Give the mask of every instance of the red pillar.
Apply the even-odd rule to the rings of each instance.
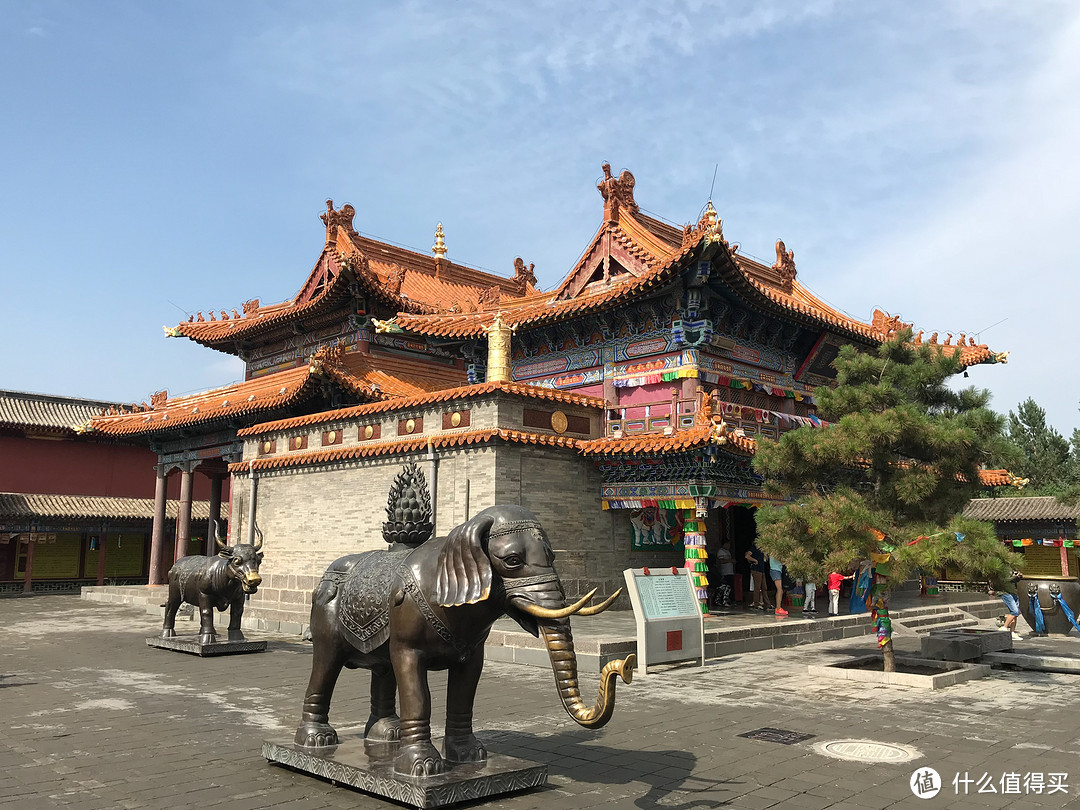
[[[177,520],[174,561],[178,560],[187,555],[188,544],[190,539],[190,531],[192,504],[192,493],[193,471],[190,466],[183,466],[181,470],[180,499]]]
[[[28,594],[32,592],[32,574],[34,551],[36,543],[30,538],[34,535],[30,534],[27,540],[27,553],[25,567],[24,587],[23,592]]]
[[[165,538],[167,478],[167,473],[163,466],[159,464],[156,468],[157,472],[153,524],[151,539],[151,549],[149,567],[149,585],[156,585],[163,584],[165,580],[163,563],[166,558],[164,546]]]

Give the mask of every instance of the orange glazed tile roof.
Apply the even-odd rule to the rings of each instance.
[[[1006,469],[1000,469],[990,470],[980,469],[978,472],[980,483],[984,486],[1000,486],[1015,485],[1017,479]]]
[[[463,370],[389,356],[377,357],[362,353],[344,354],[334,349],[321,349],[304,365],[208,391],[154,402],[153,407],[112,415],[99,416],[89,420],[88,429],[107,435],[123,435],[152,433],[229,418],[253,415],[283,407],[311,396],[323,378],[331,379],[359,396],[369,399],[385,399],[414,396],[447,387],[460,385],[466,375]]]
[[[264,331],[286,322],[332,308],[349,294],[349,281],[358,280],[366,290],[401,311],[435,312],[455,306],[464,311],[471,311],[497,303],[502,296],[513,297],[536,291],[531,273],[520,272],[513,277],[502,277],[361,235],[352,228],[353,208],[347,205],[335,212],[329,200],[330,215],[322,215],[327,225],[326,246],[304,284],[293,299],[275,305],[260,306],[257,300],[245,303],[243,316],[234,309],[232,317],[222,310],[220,321],[212,312],[208,321],[199,313],[198,318],[165,330],[167,335],[188,337],[206,345],[228,342]]]
[[[439,434],[387,441],[373,442],[310,452],[268,457],[233,463],[228,466],[231,473],[245,473],[252,469],[259,471],[315,464],[337,463],[374,456],[418,452],[430,446],[440,448],[482,444],[498,439],[510,442],[576,449],[580,440],[568,437],[497,428],[481,430]]]
[[[446,389],[415,396],[390,399],[378,402],[348,407],[286,419],[262,423],[238,431],[238,436],[252,436],[269,432],[313,425],[399,409],[420,407],[433,404],[485,395],[497,391],[524,397],[590,407],[602,408],[606,406],[603,399],[523,383],[496,381]]]

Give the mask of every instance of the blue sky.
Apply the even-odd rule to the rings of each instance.
[[[0,388],[140,402],[164,387],[174,395],[231,382],[242,374],[239,361],[161,332],[198,310],[232,309],[253,296],[272,303],[294,296],[322,248],[324,199],[353,203],[360,232],[427,252],[436,222],[443,222],[451,259],[509,275],[516,255],[534,263],[542,287],[551,287],[568,271],[600,222],[600,163],[632,170],[641,207],[679,224],[698,219],[717,167],[713,196],[728,238],[771,263],[777,237],[794,250],[800,280],[833,305],[863,320],[878,306],[930,332],[977,333],[996,350],[1011,351],[1008,365],[973,368],[969,382],[990,389],[1003,413],[1031,395],[1066,436],[1080,423],[1073,323],[1080,285],[1072,240],[1080,214],[1080,6],[1073,2],[758,0],[723,2],[497,2],[407,3],[83,2],[0,0],[0,93],[6,114],[0,122]]]

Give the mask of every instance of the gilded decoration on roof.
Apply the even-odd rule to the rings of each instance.
[[[639,209],[633,194],[635,179],[631,172],[623,170],[617,179],[612,176],[610,164],[605,162],[602,166],[604,177],[597,186],[605,202],[604,213],[606,220],[611,223],[617,223],[619,216],[619,206],[624,206],[632,213],[637,213]]]
[[[493,322],[486,329],[488,341],[487,381],[511,381],[511,335],[515,327],[504,324],[502,318],[502,312],[496,312]]]
[[[432,248],[432,253],[438,258],[444,258],[448,252],[445,244],[443,227],[441,222],[438,222],[436,227],[435,234],[435,243]]]
[[[697,224],[693,226],[688,224],[683,227],[681,246],[684,250],[695,243],[704,237],[706,244],[721,244],[733,251],[738,249],[737,245],[733,247],[729,246],[723,235],[722,222],[711,200],[708,200],[704,211]]]

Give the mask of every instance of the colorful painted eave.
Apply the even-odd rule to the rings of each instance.
[[[260,423],[238,431],[238,436],[246,437],[296,428],[328,423],[396,410],[418,408],[440,403],[472,399],[498,392],[531,399],[597,408],[605,407],[604,399],[521,383],[498,381],[450,388],[416,396],[396,398],[275,421]]]
[[[486,444],[495,440],[524,444],[575,449],[579,443],[578,439],[568,437],[497,428],[448,433],[382,442],[375,442],[290,455],[255,459],[231,464],[228,469],[235,474],[242,474],[304,466],[334,464],[370,457],[421,452],[430,446],[437,449]]]

